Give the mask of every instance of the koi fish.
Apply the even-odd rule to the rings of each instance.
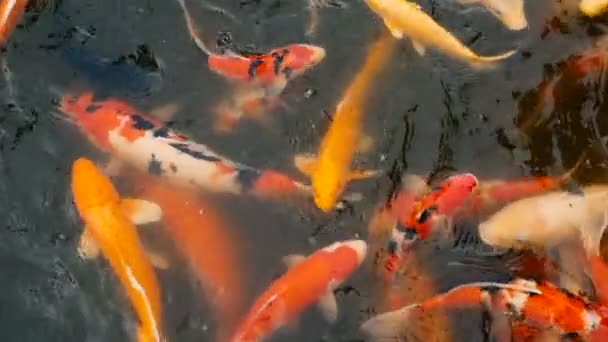
[[[384,34],[371,45],[365,62],[362,68],[348,87],[342,99],[337,106],[330,126],[321,143],[317,156],[307,155],[297,155],[294,159],[294,163],[301,172],[311,177],[315,204],[325,212],[329,212],[333,207],[349,181],[367,178],[378,173],[377,171],[351,171],[351,166],[358,144],[360,150],[364,150],[371,144],[369,138],[362,136],[362,111],[366,96],[374,79],[388,63],[394,44],[388,35]]]
[[[298,194],[310,194],[310,188],[276,171],[255,169],[232,161],[216,153],[204,145],[197,143],[157,121],[147,117],[128,104],[117,99],[95,100],[92,93],[88,92],[78,96],[67,94],[61,100],[61,110],[69,116],[97,147],[106,152],[111,153],[112,157],[141,171],[162,177],[174,185],[213,192],[236,194],[246,193],[262,197],[267,197]]]
[[[140,322],[137,335],[140,342],[162,341],[162,326],[160,291],[156,276],[139,238],[134,224],[143,224],[160,220],[162,210],[155,204],[145,201],[121,198],[108,178],[102,174],[89,159],[79,158],[74,163],[72,169],[72,189],[75,205],[86,226],[80,240],[79,253],[85,259],[96,257],[101,250],[124,287]]]
[[[203,294],[213,308],[212,312],[216,315],[219,326],[217,336],[217,341],[225,341],[229,336],[244,305],[244,296],[245,292],[239,267],[242,263],[242,250],[237,237],[233,235],[228,224],[220,214],[210,203],[206,203],[199,195],[184,189],[175,189],[162,180],[141,172],[131,172],[128,177],[134,184],[133,193],[140,198],[151,201],[159,205],[163,210],[162,225],[166,233],[173,241],[177,249],[189,263],[191,271],[202,285]]]
[[[230,341],[237,342],[260,341],[268,337],[276,330],[288,322],[296,318],[313,303],[318,302],[324,316],[328,321],[333,322],[337,319],[338,309],[333,290],[351,275],[366,257],[367,245],[363,240],[348,240],[350,241],[337,242],[323,248],[306,257],[298,255],[289,256],[284,258],[285,263],[292,266],[284,275],[273,282],[270,286],[255,302]]]
[[[277,107],[282,103],[279,96],[287,83],[282,84],[269,87],[259,87],[255,86],[239,87],[229,96],[227,100],[222,101],[214,110],[215,117],[214,130],[217,133],[225,133],[230,132],[243,117],[252,118],[257,121],[265,124],[269,124],[267,113]]]
[[[524,9],[524,0],[458,0],[460,3],[465,5],[478,3],[485,7],[488,11],[502,22],[508,29],[517,31],[525,29],[528,25]]]
[[[300,75],[321,62],[325,58],[326,52],[322,47],[305,44],[293,44],[273,49],[265,53],[237,53],[233,51],[228,51],[222,54],[214,53],[204,43],[197,30],[186,6],[184,0],[177,0],[184,15],[190,36],[196,44],[208,57],[208,65],[210,70],[230,80],[263,86],[270,86],[277,82],[282,82]]]
[[[546,194],[522,199],[508,205],[479,225],[479,233],[482,240],[488,244],[507,248],[511,247],[538,246],[542,247],[553,246],[572,239],[580,238],[587,252],[591,255],[599,255],[599,243],[607,223],[608,211],[606,204],[608,197],[608,187],[600,185],[583,187],[583,194],[577,194],[566,192],[553,192]]]
[[[424,55],[427,47],[432,47],[455,58],[463,61],[476,68],[486,67],[491,64],[509,57],[517,51],[513,50],[496,56],[479,56],[472,51],[446,30],[435,22],[429,15],[422,11],[419,5],[409,1],[395,0],[365,0],[370,9],[383,19],[386,26],[395,38],[400,39],[407,37],[411,39],[415,49],[420,55]]]
[[[29,0],[5,0],[0,3],[0,45],[3,46],[6,44],[10,36],[16,27],[18,22],[21,18],[27,6]]]
[[[519,278],[508,284],[486,282],[466,284],[457,287],[445,293],[417,304],[411,305],[395,311],[376,316],[362,324],[361,329],[370,336],[373,341],[393,338],[398,333],[397,329],[407,327],[413,318],[415,313],[436,309],[461,309],[482,307],[492,315],[493,327],[497,320],[515,317],[533,327],[543,330],[557,329],[562,337],[580,337],[593,341],[601,341],[600,336],[607,337],[608,307],[603,303],[589,302],[583,298],[558,288],[547,282],[537,282]]]
[[[579,4],[579,8],[581,12],[590,17],[595,17],[600,15],[604,13],[608,10],[608,0],[581,0]]]

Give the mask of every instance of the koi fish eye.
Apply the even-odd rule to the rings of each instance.
[[[435,205],[433,205],[421,211],[417,219],[418,224],[422,224],[426,222],[432,215],[432,214],[438,210],[438,207]]]
[[[405,229],[403,233],[406,240],[415,240],[417,237],[417,232],[415,228],[413,228],[409,227]]]

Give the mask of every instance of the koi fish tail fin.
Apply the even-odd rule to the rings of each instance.
[[[472,59],[471,67],[479,70],[484,69],[491,69],[496,67],[496,62],[509,58],[517,52],[517,50],[511,50],[500,55],[490,56],[479,56],[475,55]]]
[[[288,176],[272,170],[262,170],[258,177],[252,184],[252,193],[261,197],[278,197],[301,194],[308,195],[312,193],[311,187],[301,183],[293,179]]]
[[[158,331],[156,331],[153,329],[142,326],[139,326],[137,332],[137,341],[140,342],[164,342],[167,340],[161,336]]]
[[[360,330],[366,335],[368,341],[387,341],[398,340],[400,336],[407,332],[410,319],[414,310],[420,307],[420,304],[413,304],[394,311],[384,313],[376,316],[366,321],[360,326]]]
[[[213,51],[207,47],[201,38],[199,33],[195,26],[194,21],[191,16],[186,5],[185,0],[176,0],[180,7],[182,11],[184,16],[190,37],[194,41],[198,48],[202,51],[207,55],[213,54]]]

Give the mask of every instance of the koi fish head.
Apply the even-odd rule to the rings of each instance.
[[[323,248],[323,252],[327,253],[327,260],[332,266],[334,274],[334,279],[340,281],[344,280],[353,272],[358,268],[365,258],[367,254],[367,243],[362,240],[350,240],[346,241],[338,242]]]
[[[313,196],[316,206],[324,212],[330,212],[333,208],[345,185],[344,181],[340,180],[338,174],[334,172],[327,172],[320,177],[313,177]]]
[[[90,208],[119,200],[119,196],[111,182],[96,166],[92,161],[84,158],[79,158],[73,163],[72,172],[72,184],[71,186],[75,204],[81,214]]]
[[[131,114],[136,111],[125,103],[115,100],[95,101],[93,93],[88,92],[79,96],[67,94],[61,99],[60,107],[63,112],[76,122],[81,129],[95,145],[105,150],[109,149],[108,137],[108,133],[112,130],[118,127],[121,123],[120,114]]]
[[[525,14],[523,0],[511,0],[509,1],[499,0],[488,1],[488,10],[494,15],[507,27],[511,30],[524,30],[528,25]]]
[[[579,5],[579,9],[586,15],[590,17],[594,17],[600,15],[605,12],[608,8],[608,0],[581,0]]]
[[[325,58],[326,52],[324,48],[306,44],[294,44],[283,49],[283,54],[281,68],[285,73],[292,77],[299,75],[321,62]]]

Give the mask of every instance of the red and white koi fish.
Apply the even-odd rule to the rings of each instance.
[[[217,341],[227,341],[244,308],[246,292],[240,267],[245,260],[242,245],[231,229],[230,225],[213,205],[194,192],[186,189],[177,189],[161,179],[142,172],[129,172],[129,177],[134,187],[133,192],[137,197],[154,202],[161,207],[163,213],[161,221],[164,230],[172,240],[177,249],[188,262],[191,271],[200,283],[204,295],[217,323]]]
[[[367,251],[367,244],[361,240],[349,240],[351,241],[336,242],[319,250],[307,257],[295,255],[289,256],[283,260],[292,267],[281,277],[273,282],[270,286],[255,302],[230,341],[235,342],[243,342],[260,341],[268,337],[276,330],[296,318],[313,303],[318,302],[322,312],[327,320],[332,322],[337,319],[338,309],[333,290],[351,275],[360,265],[365,258]]]
[[[311,194],[310,187],[300,183],[285,175],[272,170],[260,170],[234,162],[216,153],[204,145],[197,143],[153,119],[147,117],[128,104],[116,99],[96,100],[91,92],[78,96],[70,94],[64,96],[61,101],[61,110],[68,115],[99,149],[110,153],[116,160],[132,166],[139,170],[160,176],[175,185],[190,188],[196,188],[212,192],[237,194],[248,193],[263,197],[299,194]]]
[[[177,0],[184,15],[190,36],[201,50],[208,55],[208,63],[210,70],[230,80],[263,86],[271,86],[278,82],[282,82],[300,75],[321,62],[326,55],[325,48],[306,44],[293,44],[277,48],[261,54],[238,53],[230,51],[220,54],[214,53],[205,45],[200,36],[185,4],[184,0]]]
[[[397,336],[398,330],[406,328],[416,312],[438,309],[461,309],[482,307],[490,313],[493,320],[493,327],[508,317],[516,317],[520,321],[532,327],[542,330],[557,329],[559,334],[563,337],[580,337],[587,341],[604,341],[608,336],[608,307],[605,302],[591,302],[581,297],[558,288],[547,282],[537,282],[519,278],[508,284],[486,282],[461,285],[445,293],[425,301],[391,312],[376,316],[362,324],[361,329],[370,336],[372,341],[390,339]]]

